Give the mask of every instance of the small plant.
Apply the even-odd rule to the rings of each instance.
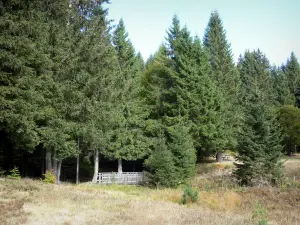
[[[46,173],[44,174],[44,178],[43,182],[45,183],[52,184],[56,183],[56,178],[54,174],[53,170],[46,170]]]
[[[188,185],[185,189],[183,194],[181,202],[183,203],[181,204],[185,204],[193,202],[197,202],[198,200],[198,191],[194,190]]]
[[[13,179],[19,180],[21,178],[20,173],[17,167],[15,166],[12,170],[8,171],[10,172],[10,175],[6,176],[8,177],[6,178]]]
[[[261,203],[257,202],[256,202],[253,210],[253,214],[252,217],[255,222],[257,222],[258,225],[268,225],[267,212],[267,211],[264,206]]]
[[[6,171],[4,170],[0,167],[0,177],[4,177]]]

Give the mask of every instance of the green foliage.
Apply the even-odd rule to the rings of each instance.
[[[238,154],[237,158],[240,163],[236,163],[238,169],[234,172],[238,179],[242,184],[249,185],[277,184],[281,182],[283,175],[282,168],[281,155],[282,147],[281,143],[282,139],[276,119],[271,107],[272,99],[272,92],[270,89],[270,79],[268,71],[268,63],[264,55],[259,51],[251,53],[246,52],[244,58],[240,59],[239,66],[240,72],[244,87],[247,92],[244,92],[242,96],[242,103],[244,114],[244,124],[238,138]]]
[[[256,224],[257,223],[259,225],[268,225],[268,222],[267,211],[263,205],[261,203],[257,202],[256,202],[253,209],[252,214],[252,218]]]
[[[289,59],[287,61],[286,65],[283,66],[283,70],[287,78],[289,87],[291,92],[291,93],[296,94],[297,90],[300,86],[300,65],[298,61],[294,52],[292,52]]]
[[[152,144],[144,132],[146,124],[145,120],[148,114],[146,109],[144,100],[140,97],[141,87],[141,78],[144,63],[138,53],[136,56],[134,48],[128,37],[123,20],[120,20],[114,32],[112,39],[113,43],[118,59],[120,74],[118,81],[119,92],[117,92],[118,99],[116,101],[115,107],[117,111],[116,115],[117,117],[111,135],[110,143],[105,154],[108,158],[131,160],[135,160],[143,158],[150,153],[149,145]]]
[[[55,184],[56,182],[56,178],[54,174],[53,170],[47,170],[45,174],[44,173],[44,178],[43,182],[49,184]]]
[[[293,152],[295,151],[295,147],[296,145],[300,145],[300,136],[299,132],[300,128],[300,109],[291,105],[285,105],[287,106],[283,106],[278,110],[277,114],[278,122],[280,123],[284,137],[285,149],[289,152]]]
[[[237,141],[237,133],[240,127],[241,123],[241,110],[238,103],[238,98],[240,85],[240,81],[239,77],[238,72],[235,67],[230,45],[227,40],[225,30],[222,21],[218,12],[212,12],[205,32],[203,44],[204,44],[204,49],[208,55],[210,64],[212,68],[213,73],[211,75],[213,79],[216,83],[218,88],[226,100],[223,107],[225,108],[224,113],[225,115],[224,120],[224,125],[226,130],[222,136],[226,135],[226,143],[221,147],[228,149],[232,149],[236,147]]]
[[[164,137],[160,137],[157,142],[154,150],[150,156],[145,162],[145,165],[149,172],[148,171],[147,175],[150,181],[150,184],[157,186],[171,187],[175,187],[179,185],[180,181],[179,172],[175,165],[173,153],[169,150],[165,142],[166,142]]]
[[[271,73],[271,79],[275,96],[275,104],[278,105],[291,105],[295,103],[295,97],[293,93],[290,90],[287,76],[286,75],[281,68],[273,67],[272,66]]]
[[[5,175],[6,171],[4,170],[0,167],[0,177],[6,176]]]
[[[283,167],[280,162],[281,142],[280,130],[274,116],[274,106],[292,104],[300,105],[300,66],[293,52],[285,67],[271,69],[267,58],[259,51],[247,52],[240,59],[237,71],[222,22],[217,12],[212,13],[205,33],[203,46],[198,37],[192,37],[187,27],[181,27],[178,17],[174,16],[172,24],[167,33],[166,43],[144,64],[141,54],[136,52],[128,36],[122,19],[112,32],[107,16],[107,11],[103,6],[109,0],[99,0],[71,1],[65,0],[49,1],[27,0],[1,1],[0,20],[0,131],[6,134],[4,143],[10,143],[15,151],[32,151],[38,148],[55,153],[52,157],[53,162],[77,155],[81,152],[88,156],[92,153],[99,152],[107,158],[133,160],[150,157],[145,161],[151,184],[173,187],[188,180],[195,172],[196,151],[199,155],[206,155],[238,146],[238,158],[241,163],[236,173],[243,183],[249,184],[261,179],[276,183],[280,181]],[[289,106],[283,106],[278,113],[278,120],[284,133],[285,146],[299,145],[298,110]],[[56,182],[52,171],[46,171],[45,182]],[[17,167],[9,177],[18,177]],[[241,129],[241,118],[244,125]]]
[[[185,181],[189,178],[195,175],[196,153],[195,149],[193,145],[193,140],[190,134],[189,133],[189,129],[184,124],[180,123],[179,124],[169,128],[168,131],[169,140],[168,149],[173,153],[174,159],[174,165],[176,166],[178,173],[178,175],[182,183],[183,182]]]
[[[192,186],[187,185],[184,190],[184,191],[181,202],[183,204],[187,204],[192,202],[193,203],[198,201],[198,191],[196,190],[194,190],[190,187]]]
[[[1,109],[0,120],[0,129],[3,129],[10,133],[10,138],[16,148],[25,148],[31,152],[39,143],[39,139],[34,120],[34,113],[37,109],[34,103],[35,97],[37,97],[32,89],[35,79],[49,69],[51,62],[46,51],[48,38],[48,24],[44,23],[45,16],[41,10],[41,5],[38,4],[38,1],[27,2],[17,0],[17,1],[1,1],[0,40],[0,98]]]
[[[10,173],[7,177],[7,178],[12,179],[16,179],[17,180],[21,179],[20,173],[17,167],[16,166],[11,170],[8,172]]]
[[[145,164],[149,171],[149,176],[151,183],[162,186],[171,187],[175,187],[182,183],[186,182],[189,178],[195,174],[195,170],[196,154],[195,150],[192,144],[192,139],[188,132],[188,128],[187,128],[182,124],[180,124],[166,129],[166,133],[161,136],[158,140],[154,150],[150,157],[146,160]]]

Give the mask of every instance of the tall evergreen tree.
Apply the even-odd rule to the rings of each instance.
[[[236,144],[237,133],[240,126],[240,122],[241,114],[238,102],[239,88],[240,84],[238,72],[235,67],[232,53],[230,45],[227,40],[225,30],[221,19],[218,12],[214,11],[212,13],[205,31],[204,40],[203,42],[205,51],[209,54],[209,60],[213,70],[212,77],[216,83],[222,94],[226,100],[225,108],[226,118],[227,119],[225,123],[226,127],[226,131],[228,143],[223,147],[228,148],[234,148]]]
[[[36,96],[32,89],[35,79],[48,71],[51,64],[49,57],[45,49],[47,46],[49,26],[45,22],[45,17],[42,12],[38,1],[1,1],[0,18],[0,27],[1,31],[0,36],[0,85],[1,90],[0,95],[1,112],[0,119],[0,129],[8,134],[10,139],[14,146],[18,149],[34,150],[35,146],[39,145],[39,139],[34,120],[34,113],[36,109],[32,101]]]
[[[276,67],[272,67],[271,70],[271,81],[272,83],[275,96],[275,104],[278,105],[287,105],[294,104],[295,102],[295,98],[294,94],[290,91],[287,77],[281,68]]]
[[[284,139],[285,149],[287,153],[291,156],[294,151],[295,153],[295,147],[300,145],[300,136],[299,132],[300,128],[300,109],[291,105],[286,105],[279,108],[277,115],[278,120],[280,124],[284,135]]]
[[[144,134],[145,118],[147,115],[147,111],[144,105],[143,99],[140,98],[141,82],[141,78],[143,66],[143,62],[140,55],[136,55],[134,48],[128,37],[123,20],[120,20],[119,23],[114,31],[112,39],[116,51],[119,64],[120,75],[120,79],[118,80],[120,92],[118,97],[117,106],[119,114],[119,119],[114,129],[108,154],[110,158],[118,159],[118,172],[122,172],[122,159],[131,161],[143,158],[149,153],[149,141]]]
[[[175,17],[172,28],[169,32],[168,42],[172,52],[171,61],[172,68],[174,72],[174,92],[178,102],[175,106],[178,107],[178,115],[185,117],[192,122],[192,128],[191,133],[194,139],[194,143],[199,153],[208,152],[212,152],[220,150],[226,145],[227,140],[224,123],[224,100],[219,90],[211,78],[212,71],[207,57],[202,48],[199,38],[192,39],[186,27],[177,32],[178,22]],[[177,33],[179,33],[175,35],[169,35]]]
[[[93,181],[97,180],[99,165],[99,153],[104,154],[109,145],[110,135],[116,114],[114,103],[117,96],[116,85],[119,74],[117,57],[111,43],[111,37],[109,33],[110,28],[109,23],[106,18],[108,12],[103,8],[103,4],[109,1],[100,0],[98,1],[85,0],[87,1],[72,2],[71,7],[72,16],[69,23],[68,36],[70,43],[69,55],[66,59],[69,65],[62,74],[61,78],[65,87],[63,94],[66,102],[66,106],[64,114],[68,121],[73,122],[73,139],[75,139],[77,144],[77,154],[79,154],[78,150],[83,153],[92,154],[94,158],[94,172]]]
[[[167,145],[169,150],[173,156],[174,164],[176,166],[178,173],[185,170],[182,164],[176,164],[178,154],[175,141],[169,131],[174,129],[174,127],[181,126],[181,130],[186,130],[187,134],[182,133],[186,140],[193,140],[193,146],[188,148],[190,157],[196,152],[192,149],[196,147],[199,155],[212,152],[223,148],[226,141],[223,112],[223,108],[224,100],[222,96],[210,76],[212,72],[208,59],[202,48],[199,38],[192,38],[186,27],[180,28],[179,19],[175,16],[171,27],[168,32],[166,47],[161,47],[159,51],[154,57],[152,66],[148,66],[148,69],[145,75],[145,82],[144,84],[147,101],[151,110],[150,117],[155,120],[154,127],[163,130]],[[196,161],[192,160],[195,163],[189,162],[189,167],[192,171]],[[187,179],[189,173],[186,173],[186,176],[181,179]],[[180,140],[179,136],[175,137]]]
[[[237,165],[237,169],[235,173],[242,184],[251,185],[258,185],[266,183],[278,183],[282,177],[282,164],[280,160],[282,147],[279,127],[276,123],[274,112],[272,110],[272,93],[269,88],[271,84],[270,79],[269,64],[265,56],[259,51],[260,50],[252,52],[246,52],[244,57],[240,58],[239,65],[238,65],[242,81],[243,94],[242,103],[244,114],[244,123],[238,139],[238,154],[237,158],[241,163]]]
[[[287,77],[290,90],[295,96],[296,98],[296,103],[297,107],[300,107],[300,65],[294,53],[295,52],[292,52],[290,57],[287,61],[286,65],[284,67],[283,65],[283,70]]]

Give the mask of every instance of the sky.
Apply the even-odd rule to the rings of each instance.
[[[108,18],[114,20],[113,24],[117,24],[121,18],[124,20],[125,26],[131,40],[137,52],[140,52],[145,60],[152,54],[156,52],[160,44],[165,41],[166,33],[167,29],[171,26],[172,18],[175,13],[178,16],[182,26],[186,25],[190,31],[192,35],[196,35],[203,39],[205,29],[212,11],[217,10],[221,17],[227,35],[227,39],[231,46],[235,61],[247,50],[251,51],[259,48],[268,58],[271,64],[280,65],[286,61],[293,50],[300,62],[300,0],[208,0],[204,1],[200,0],[111,0]]]

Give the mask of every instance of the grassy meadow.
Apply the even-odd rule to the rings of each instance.
[[[247,188],[239,187],[230,180],[230,173],[233,167],[232,162],[223,162],[221,168],[215,163],[209,162],[198,165],[198,173],[191,181],[192,188],[198,191],[198,201],[184,205],[181,203],[184,187],[183,185],[177,189],[151,188],[140,186],[116,185],[96,185],[84,183],[77,186],[70,184],[57,185],[45,184],[41,181],[28,179],[14,180],[0,178],[0,224],[80,224],[203,224],[234,224],[238,225],[245,224],[266,224],[295,225],[300,224],[300,157],[285,158],[285,173],[288,180],[280,187],[263,187]]]

